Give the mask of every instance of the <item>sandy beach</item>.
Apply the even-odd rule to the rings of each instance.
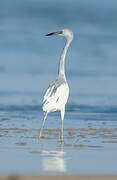
[[[78,175],[72,176],[46,176],[37,175],[33,176],[4,176],[0,177],[0,180],[56,180],[54,179],[58,180],[62,180],[60,179],[67,180],[117,180],[117,176],[76,176]]]

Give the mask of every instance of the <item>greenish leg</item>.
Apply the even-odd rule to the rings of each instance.
[[[45,123],[47,116],[48,113],[46,112],[44,116],[44,117],[41,128],[39,134],[39,139],[41,139],[43,130],[45,125]]]
[[[61,110],[61,130],[60,141],[63,142],[64,140],[64,119],[65,107]]]

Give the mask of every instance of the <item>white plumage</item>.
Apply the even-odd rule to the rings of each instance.
[[[55,82],[50,85],[46,92],[44,96],[43,105],[42,109],[43,109],[44,112],[49,112],[58,111],[56,110],[61,111],[61,108],[62,110],[67,102],[69,94],[69,89],[68,85],[66,81],[62,81],[60,84],[58,78]]]
[[[44,114],[44,118],[40,132],[39,137],[40,139],[42,136],[42,131],[44,127],[45,123],[45,121],[49,112],[58,111],[62,112],[61,113],[61,120],[62,124],[61,131],[61,135],[60,137],[62,142],[63,140],[63,123],[65,110],[65,106],[67,102],[69,94],[69,87],[66,80],[64,65],[65,67],[65,58],[67,51],[68,48],[70,44],[73,39],[73,33],[68,29],[62,29],[64,30],[48,34],[45,36],[56,35],[65,36],[67,40],[64,48],[60,58],[59,69],[58,77],[56,79],[52,84],[50,84],[44,96],[42,110],[43,108]]]

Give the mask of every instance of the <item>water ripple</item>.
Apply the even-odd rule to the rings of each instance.
[[[106,106],[102,105],[104,106],[98,105],[82,105],[72,104],[68,104],[66,107],[66,112],[73,112],[77,113],[75,112],[82,113],[110,113],[114,114],[115,113],[116,115],[117,111],[117,106],[115,105],[104,105]],[[39,105],[0,105],[0,111],[40,111],[42,110],[42,106],[41,104]]]

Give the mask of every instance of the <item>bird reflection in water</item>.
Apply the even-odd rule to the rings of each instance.
[[[66,172],[67,170],[65,158],[65,153],[62,148],[60,151],[43,151],[44,156],[45,155],[42,160],[42,167],[44,171],[53,172],[59,172],[63,173],[61,172]]]

